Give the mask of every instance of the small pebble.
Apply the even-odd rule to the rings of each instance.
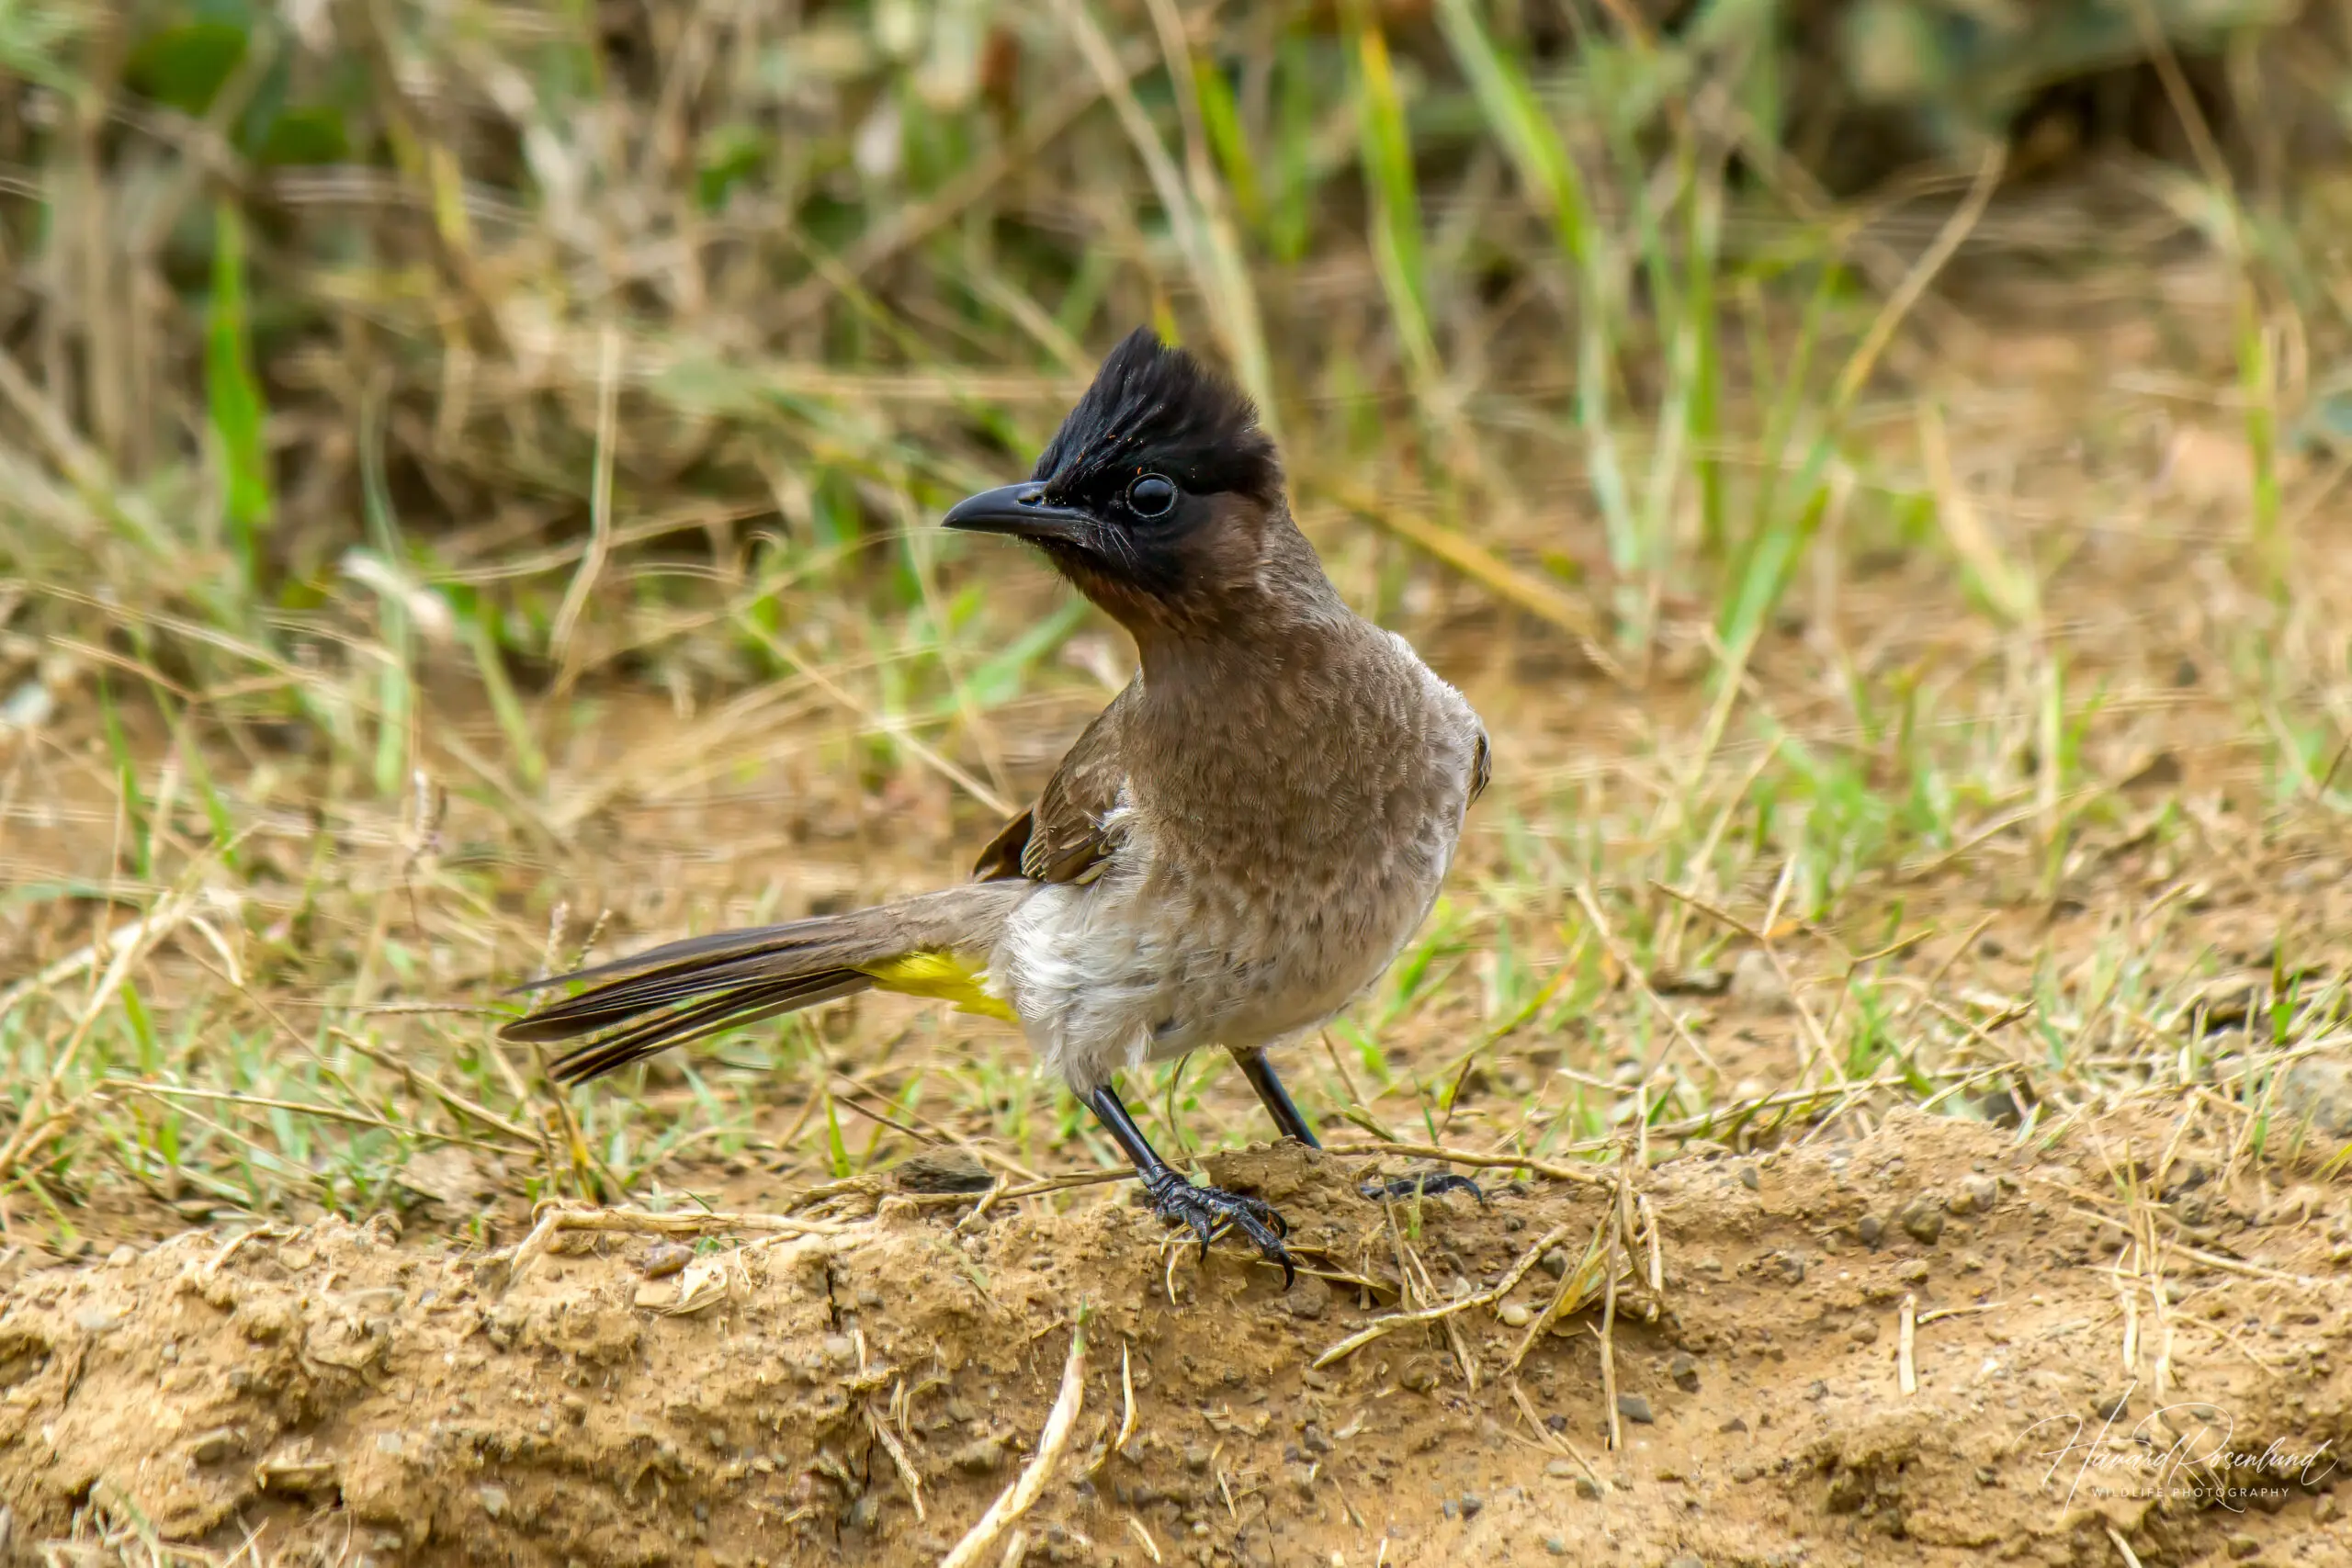
[[[1859,1239],[1866,1246],[1874,1247],[1879,1245],[1884,1234],[1884,1223],[1876,1213],[1864,1213],[1857,1223],[1856,1230]]]
[[[1945,1224],[1944,1209],[1923,1196],[1906,1206],[1899,1219],[1905,1232],[1923,1245],[1933,1245],[1941,1235]]]
[[[1586,1500],[1599,1500],[1602,1495],[1600,1486],[1592,1477],[1579,1473],[1575,1480],[1575,1487],[1579,1497]]]
[[[1617,1398],[1617,1410],[1621,1416],[1636,1424],[1652,1424],[1656,1417],[1645,1395],[1635,1393],[1622,1393]]]
[[[1571,1265],[1571,1261],[1564,1249],[1555,1247],[1545,1252],[1539,1260],[1539,1267],[1556,1280],[1566,1276]]]
[[[1516,1328],[1523,1328],[1532,1322],[1533,1314],[1531,1309],[1524,1303],[1517,1302],[1506,1302],[1498,1309],[1498,1317],[1506,1325]]]
[[[1001,1468],[1004,1459],[1004,1443],[1001,1438],[984,1437],[973,1440],[960,1447],[950,1455],[950,1464],[962,1472],[975,1476],[990,1474]]]
[[[1483,1508],[1483,1499],[1475,1495],[1465,1495],[1460,1500],[1460,1511],[1463,1517],[1467,1518],[1476,1517]]]
[[[1566,1557],[1569,1555],[1571,1549],[1567,1540],[1554,1534],[1545,1538],[1544,1542],[1546,1552],[1555,1557]]]
[[[641,1265],[641,1275],[648,1280],[658,1280],[673,1276],[682,1271],[693,1258],[693,1248],[673,1242],[665,1242],[653,1247],[646,1255]]]
[[[1686,1352],[1678,1352],[1668,1360],[1668,1372],[1670,1379],[1684,1393],[1697,1393],[1702,1385],[1695,1358]]]
[[[1570,1461],[1564,1459],[1555,1459],[1548,1461],[1545,1467],[1545,1472],[1548,1477],[1564,1480],[1571,1479],[1578,1473],[1576,1468]]]
[[[1212,1450],[1205,1446],[1194,1445],[1185,1450],[1183,1460],[1186,1468],[1193,1473],[1204,1473],[1209,1468],[1212,1458]]]
[[[2258,1554],[2261,1549],[2261,1543],[2256,1538],[2246,1534],[2238,1534],[2229,1538],[2226,1548],[2228,1555],[2234,1560],[2250,1559]]]
[[[478,1495],[485,1514],[493,1520],[503,1517],[508,1510],[510,1503],[509,1494],[503,1488],[492,1485],[486,1485],[480,1488]]]

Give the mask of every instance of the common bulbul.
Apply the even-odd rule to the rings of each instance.
[[[1193,1184],[1155,1154],[1116,1092],[1115,1074],[1217,1044],[1228,1049],[1283,1134],[1317,1145],[1265,1053],[1315,1032],[1383,973],[1433,906],[1469,808],[1489,780],[1489,742],[1472,707],[1401,638],[1351,612],[1291,515],[1278,453],[1245,395],[1188,353],[1139,328],[1114,348],[1023,482],[981,491],[946,513],[944,526],[1023,539],[1134,637],[1140,671],[1078,739],[1038,798],[989,843],[969,883],[852,912],[690,939],[529,987],[595,983],[501,1029],[504,1039],[582,1043],[550,1065],[560,1082],[584,1081],[680,1043],[871,988],[936,998],[1014,1022],[1121,1145],[1161,1216],[1190,1224],[1203,1242],[1229,1223],[1290,1275],[1283,1219],[1260,1199]]]

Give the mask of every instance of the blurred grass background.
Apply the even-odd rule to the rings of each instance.
[[[1894,1099],[2027,1119],[2125,1093],[2221,1082],[2261,1143],[2277,1085],[2341,1045],[2332,966],[2178,921],[2215,904],[2210,870],[2340,812],[2346,673],[2327,532],[2352,435],[2349,12],[2283,0],[1397,0],[1378,4],[941,0],[74,5],[0,0],[0,1175],[70,1238],[72,1201],[120,1187],[181,1211],[658,1190],[699,1167],[842,1177],[924,1142],[968,1141],[1016,1173],[1088,1133],[1005,1038],[885,1004],[805,1020],[560,1102],[485,1038],[490,994],[542,962],[920,886],[959,865],[1124,675],[1125,646],[1031,564],[933,536],[946,502],[1024,471],[1104,344],[1141,320],[1231,366],[1285,443],[1301,512],[1354,603],[1425,642],[1506,735],[1503,786],[1427,940],[1301,1070],[1310,1110],[1385,1134],[1562,1150],[1636,1119],[1706,1135],[1792,1110],[1874,1115]],[[1187,1145],[1254,1133],[1220,1061],[1135,1086]],[[2046,919],[2120,857],[2173,856],[2151,910],[2064,941]],[[2214,973],[2260,976],[2235,1048],[2211,1043]],[[1985,928],[2030,908],[2044,922],[2005,948]],[[2031,1050],[1991,1038],[2030,1014]]]

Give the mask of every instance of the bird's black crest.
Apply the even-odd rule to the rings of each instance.
[[[1239,491],[1271,502],[1281,491],[1281,468],[1272,442],[1259,426],[1256,408],[1228,379],[1183,349],[1165,344],[1146,326],[1131,333],[1107,355],[1095,378],[1042,453],[1033,475],[1056,501],[1078,501],[1098,490],[1123,487],[1139,472],[1159,472],[1193,495]]]

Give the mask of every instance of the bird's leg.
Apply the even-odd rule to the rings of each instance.
[[[1282,1134],[1311,1148],[1320,1148],[1319,1141],[1291,1098],[1262,1050],[1233,1050],[1231,1054],[1269,1114]]]
[[[1105,1083],[1081,1097],[1136,1168],[1157,1211],[1164,1219],[1188,1224],[1199,1239],[1204,1253],[1215,1231],[1228,1224],[1241,1231],[1267,1259],[1283,1269],[1286,1290],[1295,1277],[1295,1264],[1282,1241],[1288,1229],[1281,1215],[1258,1198],[1195,1185],[1164,1161],[1152,1149],[1111,1083]]]
[[[1271,1117],[1282,1133],[1315,1149],[1322,1146],[1261,1050],[1231,1053]],[[1368,1181],[1360,1189],[1364,1196],[1375,1199],[1397,1199],[1457,1190],[1467,1191],[1483,1203],[1485,1195],[1472,1179],[1448,1172],[1430,1171],[1408,1176]]]

